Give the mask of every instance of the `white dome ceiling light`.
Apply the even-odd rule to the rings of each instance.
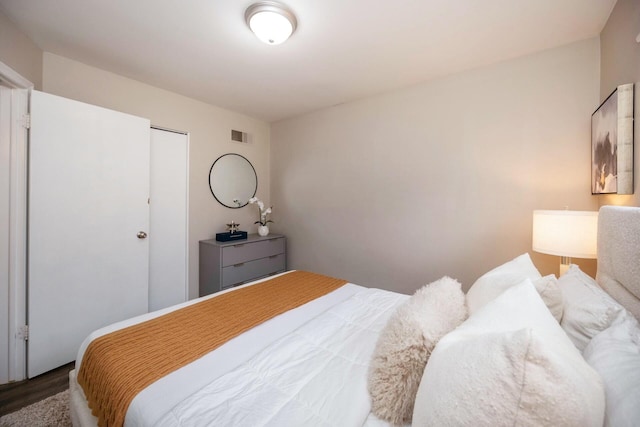
[[[261,1],[248,7],[245,13],[245,19],[249,27],[260,40],[268,44],[275,45],[280,44],[287,40],[297,27],[297,21],[295,15],[286,7],[279,3],[271,1]]]

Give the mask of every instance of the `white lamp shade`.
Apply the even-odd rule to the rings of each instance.
[[[536,210],[533,214],[533,242],[532,247],[534,251],[542,253],[565,257],[586,258],[597,258],[597,232],[598,212],[590,211],[546,210]]]

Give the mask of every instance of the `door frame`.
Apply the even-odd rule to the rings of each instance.
[[[0,61],[0,80],[2,85],[11,88],[10,173],[9,208],[9,262],[8,300],[0,303],[7,304],[8,319],[0,319],[0,327],[6,327],[9,332],[7,343],[0,343],[0,348],[6,348],[7,354],[8,366],[0,368],[7,371],[2,374],[10,382],[26,379],[26,310],[27,225],[27,186],[28,168],[27,157],[28,153],[29,101],[30,91],[34,88],[34,84]]]

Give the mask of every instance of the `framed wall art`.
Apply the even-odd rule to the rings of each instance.
[[[633,150],[634,84],[625,84],[617,87],[592,115],[591,124],[592,131],[591,184],[592,194],[633,194],[633,173]]]

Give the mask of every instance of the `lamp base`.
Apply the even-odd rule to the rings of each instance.
[[[570,266],[571,262],[571,258],[569,257],[563,257],[565,256],[561,257],[561,261],[559,271],[559,277],[566,273],[568,270]]]

